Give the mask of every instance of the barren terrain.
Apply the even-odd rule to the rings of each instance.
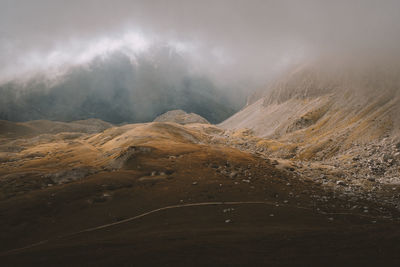
[[[0,197],[1,234],[0,251],[1,262],[6,266],[135,265],[139,266],[238,265],[331,265],[396,266],[399,262],[399,211],[396,205],[400,189],[397,185],[381,185],[370,198],[364,186],[353,190],[337,182],[338,177],[327,178],[330,182],[322,185],[306,174],[325,167],[313,162],[299,167],[296,160],[275,159],[250,147],[256,137],[247,135],[245,131],[232,132],[209,124],[194,124],[182,125],[166,122],[101,127],[94,130],[89,126],[99,121],[85,122],[88,127],[71,131],[70,125],[41,121],[39,134],[31,129],[40,122],[20,123],[4,122],[1,134]],[[249,145],[237,144],[238,138]]]

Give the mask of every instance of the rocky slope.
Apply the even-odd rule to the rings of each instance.
[[[229,130],[233,143],[250,150],[256,151],[280,158],[291,159],[296,162],[317,162],[341,170],[343,178],[351,181],[368,180],[377,180],[387,183],[400,183],[400,155],[398,150],[400,139],[400,81],[398,72],[392,70],[378,71],[381,69],[350,69],[346,71],[335,69],[320,68],[313,66],[302,66],[277,79],[262,97],[222,123],[220,127]],[[311,174],[316,179],[326,174]]]
[[[267,90],[266,95],[219,125],[224,128],[231,129],[249,128],[253,130],[255,135],[263,137],[284,138],[297,142],[313,140],[319,143],[333,136],[347,144],[357,141],[367,142],[387,135],[398,136],[400,131],[400,119],[398,115],[400,111],[400,80],[397,72],[384,73],[369,71],[359,71],[352,74],[323,70],[309,66],[302,66],[276,80]]]

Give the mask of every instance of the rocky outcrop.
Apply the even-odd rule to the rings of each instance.
[[[184,125],[186,124],[195,123],[209,124],[209,122],[204,118],[194,113],[186,113],[185,111],[181,110],[173,110],[165,113],[159,116],[155,119],[154,118],[154,122],[173,122]]]

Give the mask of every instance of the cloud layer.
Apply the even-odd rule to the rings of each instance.
[[[137,1],[133,0],[87,0],[73,1],[51,0],[0,0],[0,78],[22,75],[27,72],[41,67],[45,69],[64,62],[72,62],[94,51],[94,46],[103,40],[120,40],[130,33],[139,34],[151,42],[174,42],[193,49],[186,54],[192,58],[194,68],[218,76],[222,80],[236,79],[264,80],[292,62],[328,54],[339,55],[398,55],[400,44],[400,2],[396,0],[341,0],[331,1],[309,0],[219,0],[207,1],[171,0],[166,1],[156,0]]]

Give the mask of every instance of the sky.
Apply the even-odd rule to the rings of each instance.
[[[50,75],[56,75],[72,65],[84,64],[97,56],[101,56],[119,50],[129,51],[132,55],[144,52],[156,44],[167,44],[173,47],[191,62],[191,68],[195,71],[208,75],[225,82],[243,80],[261,84],[280,71],[290,65],[307,61],[323,56],[351,55],[355,59],[373,55],[377,57],[390,57],[399,55],[400,39],[400,1],[396,0],[204,0],[111,0],[0,0],[0,82],[27,77],[41,72]]]

